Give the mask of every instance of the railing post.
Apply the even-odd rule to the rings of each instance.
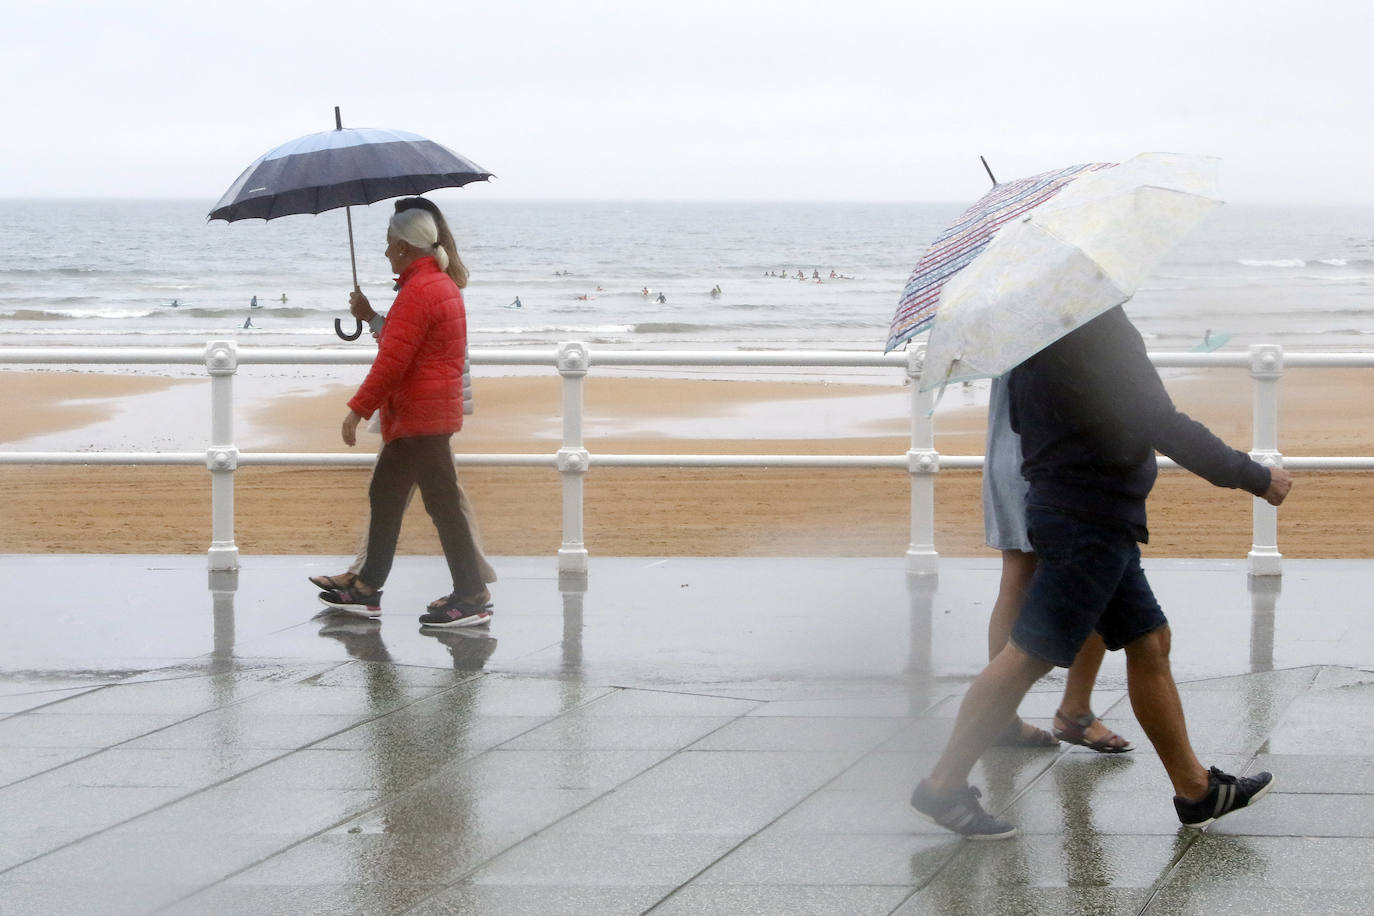
[[[239,556],[234,535],[234,473],[237,466],[238,454],[233,435],[233,379],[238,365],[237,344],[232,341],[213,341],[206,345],[205,364],[211,379],[211,444],[207,451],[206,464],[212,475],[212,543],[208,552],[208,564],[211,571],[238,569]]]
[[[934,448],[933,413],[933,393],[919,390],[926,349],[924,345],[907,350],[907,377],[911,390],[911,447],[907,454],[911,493],[910,543],[906,555],[908,575],[934,575],[938,573],[939,556],[934,547],[934,495],[935,478],[940,466],[940,455]]]
[[[583,510],[583,477],[589,467],[589,454],[583,444],[583,382],[591,362],[586,344],[574,341],[560,343],[557,358],[557,368],[563,380],[563,445],[557,453],[557,467],[562,477],[563,503],[563,540],[558,553],[558,568],[560,573],[586,572],[589,555],[584,545]]]
[[[1282,347],[1277,345],[1252,345],[1249,349],[1251,361],[1251,375],[1254,381],[1252,458],[1267,467],[1281,467],[1284,459],[1278,448],[1278,383],[1284,372]],[[1253,503],[1253,523],[1252,548],[1249,554],[1249,571],[1251,576],[1281,576],[1281,557],[1277,544],[1277,508],[1257,496]]]

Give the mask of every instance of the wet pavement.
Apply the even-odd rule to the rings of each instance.
[[[1174,628],[1174,664],[1194,743],[1204,761],[1235,772],[1274,771],[1276,788],[1261,802],[1198,832],[1177,825],[1164,772],[1149,749],[1109,758],[1084,750],[992,750],[973,773],[988,806],[1022,828],[1012,841],[971,844],[929,825],[906,806],[910,790],[941,748],[962,692],[981,665],[997,573],[995,560],[943,560],[939,580],[907,578],[901,559],[592,559],[586,579],[559,578],[552,558],[498,558],[497,613],[489,631],[421,631],[415,616],[445,588],[441,558],[401,558],[376,620],[321,614],[304,575],[338,570],[338,558],[244,557],[238,574],[209,578],[203,557],[0,556],[0,575],[16,589],[0,651],[0,913],[912,914],[1369,912],[1374,825],[1374,561],[1286,561],[1282,581],[1247,579],[1244,561],[1156,560],[1145,565]],[[1105,663],[1094,706],[1118,731],[1144,744],[1126,698],[1119,652]],[[1049,677],[1024,702],[1023,715],[1047,726],[1063,680]]]

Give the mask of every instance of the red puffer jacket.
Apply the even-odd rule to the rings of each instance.
[[[379,350],[370,371],[348,406],[366,419],[381,407],[383,442],[400,438],[452,433],[461,429],[463,418],[462,379],[466,339],[465,308],[461,292],[431,257],[422,257],[411,264],[400,274],[400,289],[379,336]]]

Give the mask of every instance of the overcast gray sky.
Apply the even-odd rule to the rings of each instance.
[[[976,156],[984,154],[1004,180],[1075,162],[1122,159],[1149,149],[1222,156],[1224,195],[1232,202],[1374,203],[1368,168],[1374,144],[1374,4],[1366,0],[1159,0],[1119,3],[1078,0],[888,0],[495,0],[491,2],[239,0],[223,3],[45,0],[5,5],[0,64],[6,122],[0,136],[0,196],[216,197],[262,152],[293,137],[332,127],[332,106],[341,105],[346,125],[399,128],[427,135],[500,176],[475,192],[490,198],[965,200],[987,188]]]

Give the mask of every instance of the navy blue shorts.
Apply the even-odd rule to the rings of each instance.
[[[1029,535],[1038,563],[1010,639],[1028,654],[1061,667],[1070,666],[1082,645],[1094,629],[1101,634],[1108,649],[1116,650],[1168,624],[1141,568],[1139,545],[1126,527],[1042,508],[1027,508]]]

